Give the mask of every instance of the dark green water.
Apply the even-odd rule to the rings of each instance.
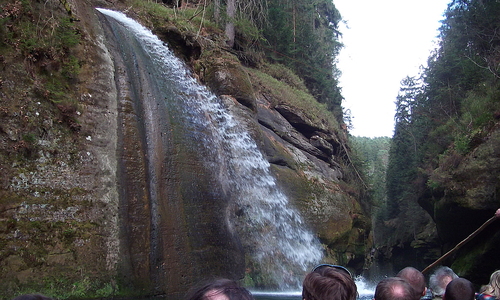
[[[256,300],[302,300],[301,293],[302,292],[252,292],[252,294]],[[361,294],[359,295],[358,300],[370,300],[374,297],[370,294],[372,293],[366,294]]]
[[[259,296],[255,296],[253,297],[257,300],[301,300],[301,297],[299,296],[270,296],[263,295]]]
[[[252,292],[252,294],[256,300],[300,300],[302,299],[301,294],[301,292],[297,291],[299,292]]]

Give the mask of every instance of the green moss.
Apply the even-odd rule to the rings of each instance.
[[[71,80],[76,78],[80,72],[81,67],[79,59],[74,56],[69,56],[64,63],[63,66],[61,73],[65,78]]]
[[[145,26],[151,25],[153,27],[158,27],[165,26],[166,22],[178,28],[182,32],[198,33],[202,27],[207,28],[207,27],[216,28],[217,26],[206,16],[210,15],[205,12],[205,14],[198,8],[187,8],[177,9],[169,8],[162,4],[150,1],[134,0],[135,1],[130,1],[133,6],[133,10],[141,15],[141,19],[142,19],[152,23]],[[211,8],[207,8],[208,11]]]
[[[76,240],[86,240],[95,239],[99,226],[91,222],[80,222],[76,221],[68,222],[59,221],[53,222],[39,220],[31,221],[27,218],[17,221],[13,220],[0,222],[1,233],[5,234],[0,245],[0,259],[12,262],[5,265],[4,272],[16,272],[14,276],[28,276],[22,283],[15,280],[4,283],[18,286],[14,292],[21,294],[34,291],[48,295],[59,299],[95,297],[107,297],[114,293],[114,289],[110,283],[98,278],[90,278],[89,271],[83,270],[76,271],[72,269],[78,261],[86,258],[77,258]],[[18,272],[24,270],[36,270],[37,276],[33,278],[32,272],[26,272],[27,275]],[[7,295],[11,296],[13,291],[9,288],[10,292],[4,291]],[[0,290],[6,287],[0,284]]]
[[[2,24],[9,27],[9,31],[0,31],[3,42],[8,46],[4,50],[17,54],[24,63],[20,69],[29,74],[26,78],[33,78],[37,84],[31,84],[37,96],[48,98],[54,103],[71,102],[71,94],[68,90],[69,82],[73,80],[78,76],[81,62],[74,56],[70,54],[72,49],[79,44],[82,39],[78,25],[68,17],[57,18],[53,13],[49,18],[45,14],[49,11],[57,9],[60,3],[45,4],[36,2],[23,2],[22,6],[18,7],[19,11],[15,17],[2,19]],[[16,2],[10,6],[20,6]]]
[[[245,276],[242,281],[242,285],[248,288],[252,288],[256,286],[255,282],[251,276],[249,275],[251,274],[245,274]]]
[[[110,297],[119,293],[112,283],[104,281],[103,280],[86,276],[79,279],[75,279],[63,277],[59,278],[54,275],[45,277],[38,283],[28,286],[20,285],[15,292],[16,295],[37,293],[35,294],[42,294],[55,299],[86,299]],[[11,298],[13,294],[6,294],[7,297]],[[0,296],[2,296],[1,291]]]
[[[35,143],[37,139],[35,134],[33,133],[27,133],[23,135],[23,140],[28,143],[33,144]]]
[[[298,90],[307,92],[307,88],[304,83],[302,79],[293,72],[292,70],[281,64],[276,63],[274,64],[266,63],[259,69],[263,72],[271,76],[279,81],[283,82],[294,88],[298,89]]]
[[[476,247],[469,249],[466,253],[465,251],[461,252],[459,256],[455,258],[451,267],[457,274],[465,274],[469,273],[471,269],[473,269],[477,261],[476,261],[479,256],[480,258],[482,254],[486,252],[484,247]]]
[[[313,182],[310,181],[306,178],[297,174],[297,172],[289,168],[276,165],[271,165],[271,169],[275,176],[278,180],[280,184],[287,193],[287,196],[291,199],[295,199],[298,201],[293,204],[305,209],[309,205],[310,201],[314,200],[315,196],[314,192],[322,190],[320,188],[316,189],[316,187]]]
[[[72,19],[68,17],[66,18],[60,19],[57,29],[53,38],[59,45],[59,47],[64,48],[69,48],[75,46],[79,44],[81,40],[81,36],[78,29],[76,28]]]
[[[301,111],[315,124],[323,124],[332,132],[340,132],[340,126],[332,112],[328,111],[325,104],[318,103],[315,98],[305,90],[304,90],[302,85],[296,79],[285,80],[281,81],[270,75],[264,72],[266,69],[275,70],[269,66],[262,70],[248,69],[247,70],[251,75],[251,80],[255,81],[254,84],[260,86],[263,93],[271,95],[271,97],[275,102],[271,105],[286,104],[297,108]],[[295,86],[291,86],[286,81],[291,81]],[[270,71],[271,75],[275,73],[274,71]]]

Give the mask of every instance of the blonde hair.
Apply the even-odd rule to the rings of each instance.
[[[490,277],[490,281],[488,285],[484,286],[481,288],[481,292],[487,294],[494,296],[498,298],[500,297],[500,270],[496,270],[498,271],[493,272]]]

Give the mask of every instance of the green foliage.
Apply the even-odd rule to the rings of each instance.
[[[432,189],[438,189],[440,186],[439,182],[437,182],[431,179],[429,179],[426,184],[427,184],[428,187]]]
[[[369,186],[369,191],[372,203],[375,207],[383,207],[386,203],[386,175],[388,163],[391,138],[387,137],[367,138],[369,137],[351,137],[351,140],[353,152],[356,159],[356,165],[358,169],[363,170],[364,177]]]
[[[248,42],[245,44],[254,44],[261,41],[263,39],[262,37],[261,30],[251,22],[247,19],[243,18],[240,18],[235,21],[235,27],[239,34],[241,34],[243,39]]]
[[[302,79],[293,72],[292,70],[281,64],[271,64],[267,63],[262,66],[261,69],[263,72],[271,76],[276,79],[289,85],[292,87],[302,91],[307,92],[307,89]]]
[[[181,9],[167,7],[160,2],[154,1],[134,0],[130,1],[134,12],[140,15],[149,22],[152,22],[149,24],[144,24],[147,26],[151,25],[154,27],[161,27],[170,24],[176,27],[182,32],[198,33],[202,27],[206,27],[212,30],[218,26],[212,22],[208,16],[208,11],[214,10],[210,7],[196,7],[194,8],[188,7]],[[205,13],[202,11],[205,9]]]
[[[413,193],[412,188],[412,183],[417,177],[416,166],[419,159],[419,154],[420,148],[419,139],[422,127],[424,127],[414,115],[418,108],[418,102],[421,98],[421,94],[423,90],[422,84],[417,78],[407,77],[401,81],[402,86],[396,100],[395,128],[388,163],[386,184],[387,194],[387,204],[385,208],[385,217],[390,218],[395,218],[400,212],[404,202],[408,200]]]
[[[28,133],[23,135],[23,140],[28,143],[30,144],[34,144],[35,143],[37,139],[35,134],[33,133]]]
[[[68,98],[67,97],[66,89],[62,82],[61,81],[56,79],[53,79],[49,81],[44,85],[49,93],[49,98],[52,102],[57,103],[61,103],[66,102]]]
[[[343,98],[340,93],[337,78],[339,74],[334,62],[342,45],[338,41],[339,34],[337,26],[341,18],[339,13],[331,1],[311,1],[293,2],[281,0],[268,2],[268,22],[262,31],[268,43],[266,55],[270,61],[282,63],[301,76],[309,90],[318,101],[325,104],[330,111],[337,113],[336,117],[341,121],[340,105]]]
[[[468,135],[458,134],[457,134],[454,140],[454,147],[456,151],[462,154],[465,154],[469,152],[470,148],[470,138]]]
[[[461,123],[468,126],[470,125],[474,128],[479,128],[487,126],[494,122],[494,114],[500,106],[500,86],[492,84],[481,84],[473,90],[469,92],[462,102],[462,112]]]
[[[419,78],[407,78],[402,81],[401,91],[396,101],[396,125],[387,174],[387,185],[388,201],[393,209],[388,215],[393,217],[403,211],[406,206],[417,197],[425,197],[426,190],[436,191],[449,186],[452,172],[469,153],[475,149],[498,122],[494,115],[499,112],[500,94],[499,69],[500,53],[499,49],[500,41],[500,1],[482,1],[454,0],[449,5],[442,23],[439,48],[429,57],[428,64]]]
[[[80,60],[74,56],[69,56],[65,61],[63,64],[62,71],[62,75],[68,79],[72,79],[76,78],[80,71]]]
[[[79,32],[75,27],[73,21],[69,18],[61,19],[54,36],[54,40],[58,43],[61,48],[69,48],[75,46],[79,44],[81,39],[81,36]]]
[[[332,132],[337,132],[341,130],[338,122],[331,112],[327,110],[325,105],[317,102],[308,92],[290,86],[283,81],[280,81],[261,71],[253,69],[249,69],[248,71],[255,76],[254,78],[259,81],[261,86],[272,93],[276,93],[281,98],[286,99],[289,104],[303,111],[314,124],[324,124],[329,127]]]

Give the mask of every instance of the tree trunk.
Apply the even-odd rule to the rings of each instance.
[[[226,10],[228,18],[228,22],[226,24],[226,34],[227,38],[226,45],[231,48],[234,46],[235,33],[234,22],[235,15],[236,11],[236,0],[228,0],[227,3],[227,10]]]
[[[215,0],[213,1],[214,5],[214,17],[216,24],[219,24],[220,20],[220,0]]]

